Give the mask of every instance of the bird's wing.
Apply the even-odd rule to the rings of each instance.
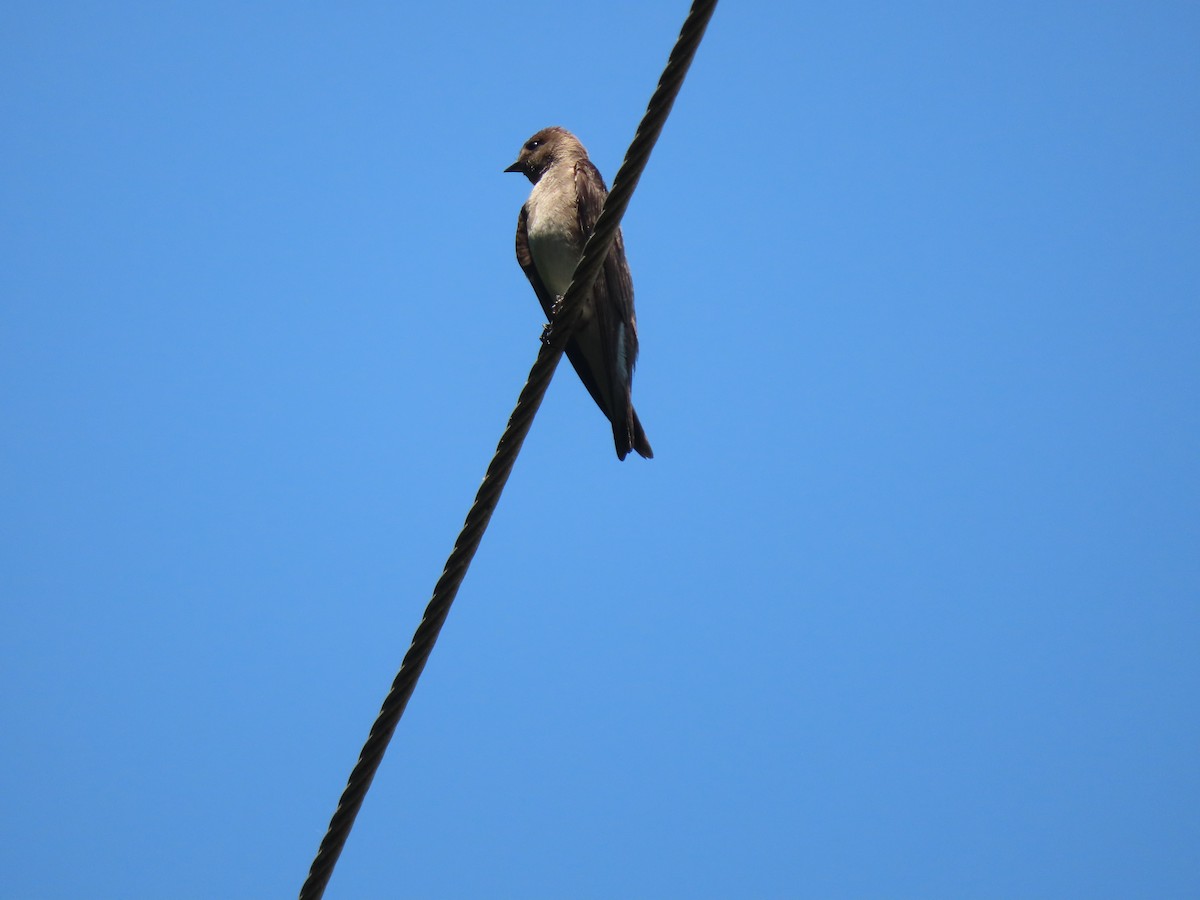
[[[601,342],[602,357],[608,364],[606,373],[613,402],[606,410],[612,424],[618,455],[622,457],[637,443],[631,394],[631,382],[638,351],[632,280],[625,255],[622,235],[619,229],[592,291],[598,337]],[[585,240],[591,235],[608,194],[603,179],[596,167],[587,159],[576,162],[575,177],[578,221]]]
[[[548,321],[552,318],[555,298],[546,288],[535,266],[529,246],[528,231],[528,210],[527,205],[523,205],[519,214],[515,242],[516,256],[519,264],[534,290]]]
[[[625,253],[622,232],[618,229],[611,250],[597,279],[594,290],[598,308],[602,307],[624,326],[628,336],[624,355],[626,360],[627,377],[632,374],[638,351],[632,280]],[[591,236],[607,196],[607,191],[602,176],[590,160],[584,159],[576,163],[576,188],[578,221],[585,241]],[[602,329],[608,333],[615,333],[615,329]]]

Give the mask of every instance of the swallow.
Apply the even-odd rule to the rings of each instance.
[[[516,161],[503,171],[524,174],[534,186],[520,211],[516,234],[516,258],[534,290],[544,313],[551,322],[607,197],[605,182],[578,139],[564,128],[550,127],[536,132],[522,147]],[[618,228],[614,242],[584,304],[578,324],[564,351],[588,392],[611,423],[617,457],[623,460],[631,450],[648,459],[654,456],[631,400],[632,377],[639,350],[631,275],[625,254],[623,236]]]

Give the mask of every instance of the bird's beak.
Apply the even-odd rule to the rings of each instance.
[[[524,173],[524,164],[519,160],[502,171],[508,173]]]

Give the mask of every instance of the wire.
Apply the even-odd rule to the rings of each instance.
[[[665,123],[718,0],[695,0],[601,212],[550,330],[546,336],[454,546],[397,675],[366,740],[299,895],[301,900],[318,900],[323,896],[334,868],[392,736],[419,679],[499,499],[591,287],[611,247],[621,219]]]

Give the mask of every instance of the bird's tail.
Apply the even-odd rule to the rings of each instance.
[[[649,459],[653,458],[653,452],[635,410],[629,405],[629,417],[625,421],[615,416],[612,422],[615,448],[619,459],[623,460],[631,450],[635,451],[644,458]]]
[[[635,411],[632,412],[633,428],[633,449],[644,458],[649,459],[653,458],[653,451]]]

